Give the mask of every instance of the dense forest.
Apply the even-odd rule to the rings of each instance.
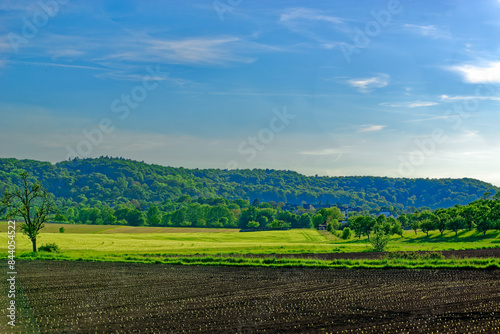
[[[492,185],[475,179],[415,179],[361,176],[351,177],[313,177],[301,175],[297,172],[265,169],[241,170],[193,169],[167,167],[119,158],[102,157],[97,159],[77,159],[54,164],[32,160],[0,159],[0,195],[8,187],[20,183],[19,170],[25,170],[35,177],[51,192],[55,195],[60,206],[69,207],[81,204],[89,206],[102,205],[112,207],[133,202],[143,210],[154,204],[159,205],[166,202],[175,201],[184,195],[193,198],[224,198],[230,200],[243,199],[251,202],[256,199],[262,202],[278,202],[298,204],[338,204],[370,210],[393,208],[400,210],[425,207],[431,209],[452,207],[457,204],[464,205],[481,198],[485,192],[496,193],[500,189]]]

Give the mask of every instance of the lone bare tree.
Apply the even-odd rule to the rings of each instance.
[[[37,252],[36,241],[37,237],[43,227],[48,220],[51,214],[55,213],[56,209],[55,204],[50,194],[38,181],[32,182],[29,179],[29,174],[24,171],[20,173],[23,183],[23,187],[17,187],[13,190],[6,190],[2,198],[0,203],[9,210],[8,217],[12,217],[19,216],[23,217],[24,221],[21,226],[21,231],[30,238],[33,248],[33,252]]]

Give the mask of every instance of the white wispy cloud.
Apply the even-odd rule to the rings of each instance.
[[[82,50],[77,50],[73,48],[57,48],[53,49],[49,49],[47,53],[52,57],[55,58],[72,58],[81,56],[85,54],[86,53]]]
[[[150,77],[145,78],[145,75],[136,74],[123,72],[124,71],[115,71],[113,72],[108,72],[96,75],[96,77],[101,78],[106,78],[115,80],[132,81],[141,81],[145,80],[152,81],[163,81],[168,79],[165,77],[159,77],[161,76],[154,77],[148,76]]]
[[[339,149],[325,148],[324,149],[312,150],[303,151],[299,152],[299,154],[306,155],[319,156],[334,155],[343,154],[344,152],[344,150]]]
[[[388,85],[390,80],[390,76],[386,74],[381,73],[374,77],[362,78],[348,80],[348,84],[356,88],[361,92],[366,93],[370,92],[376,88],[382,88]]]
[[[32,65],[37,66],[42,66],[47,67],[45,66],[54,67],[60,67],[69,68],[82,69],[99,70],[103,70],[103,68],[101,67],[90,66],[82,65],[78,65],[66,64],[56,63],[40,62],[20,61],[9,61],[13,63]]]
[[[279,23],[281,24],[289,30],[313,41],[312,47],[318,47],[329,50],[338,47],[343,44],[346,42],[331,39],[337,31],[342,31],[346,33],[351,30],[346,27],[343,19],[335,16],[330,15],[326,12],[308,8],[291,8],[284,11],[280,16]]]
[[[153,62],[181,64],[223,64],[231,62],[237,62],[250,63],[255,61],[254,57],[243,56],[237,53],[243,49],[246,43],[243,39],[236,37],[190,37],[182,39],[173,40],[154,38],[146,38],[142,39],[141,46],[125,42],[118,47],[118,51],[114,52],[103,57],[105,59],[125,60],[129,61],[138,62],[148,61]]]
[[[495,62],[488,62],[481,65],[462,65],[450,67],[451,70],[459,73],[463,78],[465,82],[470,83],[500,83],[500,60]]]
[[[271,52],[280,51],[279,48],[254,42],[250,38],[234,36],[194,36],[175,38],[154,37],[144,32],[127,32],[123,33],[103,35],[98,38],[79,35],[46,34],[37,39],[30,42],[23,50],[24,55],[45,56],[53,58],[60,58],[71,61],[81,61],[99,63],[115,64],[113,68],[120,69],[131,64],[184,64],[207,65],[224,65],[230,63],[253,63],[257,58],[252,55],[261,52]],[[6,44],[0,40],[0,49]]]
[[[314,9],[304,8],[292,8],[285,11],[280,17],[280,22],[288,22],[296,20],[301,19],[316,21],[321,21],[333,23],[341,23],[342,19],[338,18],[338,17],[326,15]]]
[[[238,96],[276,96],[299,97],[309,97],[313,98],[324,97],[333,97],[333,95],[329,94],[316,94],[298,93],[294,93],[262,92],[211,92],[208,94],[213,95],[226,95],[233,96],[231,95]]]
[[[433,25],[421,25],[409,24],[405,24],[404,27],[411,32],[427,37],[429,37],[435,39],[446,39],[451,38],[451,36],[450,32],[440,29]]]
[[[373,132],[380,131],[386,127],[388,126],[384,125],[364,125],[366,126],[361,126],[358,130],[358,132]]]
[[[475,95],[466,96],[462,95],[452,96],[444,95],[440,95],[440,99],[445,102],[450,102],[461,101],[478,99],[476,100],[483,100],[500,101],[500,96]]]
[[[381,103],[378,105],[384,106],[402,108],[414,108],[431,106],[438,105],[439,103],[431,101],[410,101],[412,102],[393,103],[387,102]]]
[[[438,120],[443,120],[451,118],[460,117],[459,115],[451,115],[447,116],[436,116],[424,118],[408,120],[404,122],[410,123],[415,122],[431,121]]]

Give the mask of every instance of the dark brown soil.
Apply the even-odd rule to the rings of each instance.
[[[500,271],[459,270],[361,270],[293,268],[173,266],[158,264],[135,264],[90,262],[18,261],[18,281],[30,306],[30,312],[41,333],[361,333],[500,333]]]
[[[350,253],[316,253],[294,254],[231,254],[209,255],[212,256],[235,257],[266,258],[299,258],[325,260],[348,259],[379,259],[385,257],[386,252],[354,252]],[[482,249],[460,250],[430,251],[419,251],[414,253],[423,254],[433,252],[439,252],[446,258],[484,258],[493,257],[500,258],[500,248],[494,248],[490,249]],[[170,255],[166,257],[204,257],[208,255]],[[149,254],[148,257],[157,256],[161,256],[159,255]]]
[[[311,258],[324,260],[347,259],[376,259],[384,257],[387,254],[384,252],[355,252],[351,253],[339,253],[293,254],[254,254],[238,255],[236,256],[255,257],[265,257],[288,258]],[[436,251],[442,254],[446,258],[482,258],[495,257],[500,258],[500,248],[493,248],[491,249],[482,249],[460,250],[454,250]],[[419,251],[420,254],[431,253],[426,251]]]

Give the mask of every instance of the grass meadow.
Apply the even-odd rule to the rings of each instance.
[[[355,267],[360,265],[382,267],[392,264],[406,267],[430,265],[428,260],[418,262],[402,260],[338,260],[334,261],[299,259],[261,259],[239,258],[236,255],[255,254],[280,254],[369,252],[372,248],[366,237],[343,240],[325,232],[311,229],[298,229],[282,231],[238,232],[238,229],[208,229],[170,228],[52,224],[47,224],[37,240],[38,246],[55,242],[60,248],[60,253],[41,253],[36,255],[31,253],[31,241],[18,230],[16,240],[16,257],[104,261],[156,262],[186,264],[215,264],[293,266],[332,266]],[[436,231],[427,235],[421,232],[405,231],[403,237],[393,236],[387,248],[388,251],[433,251],[490,248],[500,247],[500,231],[490,231],[484,236],[473,230],[460,232],[456,237],[454,232],[447,232],[442,236]],[[1,257],[7,257],[7,223],[0,223],[0,233]],[[458,260],[446,260],[433,261],[433,266],[453,267]],[[477,265],[487,266],[498,262],[481,259]],[[464,266],[470,265],[470,260],[460,260]],[[65,228],[65,233],[59,233],[60,226]],[[194,254],[197,258],[188,258]]]

